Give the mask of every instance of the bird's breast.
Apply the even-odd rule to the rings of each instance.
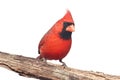
[[[55,59],[56,60],[61,59],[65,57],[69,51],[71,47],[71,44],[72,40],[71,39],[67,40],[65,40],[55,36],[51,36],[51,38],[50,38],[41,46],[40,51],[42,52],[40,52],[43,57],[47,59]]]

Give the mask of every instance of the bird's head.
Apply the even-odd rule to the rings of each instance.
[[[62,31],[60,33],[61,38],[66,39],[71,39],[71,35],[73,31],[74,33],[75,29],[75,26],[73,25],[75,25],[71,14],[69,10],[67,10],[67,12],[64,17],[60,20],[62,23]]]
[[[67,10],[67,12],[63,18],[61,19],[63,23],[63,27],[67,28],[65,30],[70,32],[74,32],[75,31],[74,22],[71,14],[69,10]]]
[[[62,17],[64,18],[62,18],[55,23],[52,28],[52,31],[57,34],[59,33],[59,34],[62,39],[67,39],[65,40],[70,39],[71,39],[71,35],[73,31],[74,33],[75,29],[74,22],[71,14],[69,10],[67,10],[66,14]]]

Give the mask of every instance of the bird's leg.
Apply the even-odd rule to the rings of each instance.
[[[58,61],[62,63],[62,66],[66,67],[68,66],[64,63],[66,62],[61,61],[63,60],[61,59]]]

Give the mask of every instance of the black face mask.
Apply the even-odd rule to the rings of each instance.
[[[66,22],[63,23],[63,28],[61,34],[60,32],[60,36],[61,38],[66,40],[71,39],[72,32],[66,31],[66,28],[71,25],[74,25],[74,23]]]

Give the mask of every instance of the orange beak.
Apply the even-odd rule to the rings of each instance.
[[[75,31],[75,29],[74,25],[71,25],[67,27],[66,30],[66,31],[73,32]]]

